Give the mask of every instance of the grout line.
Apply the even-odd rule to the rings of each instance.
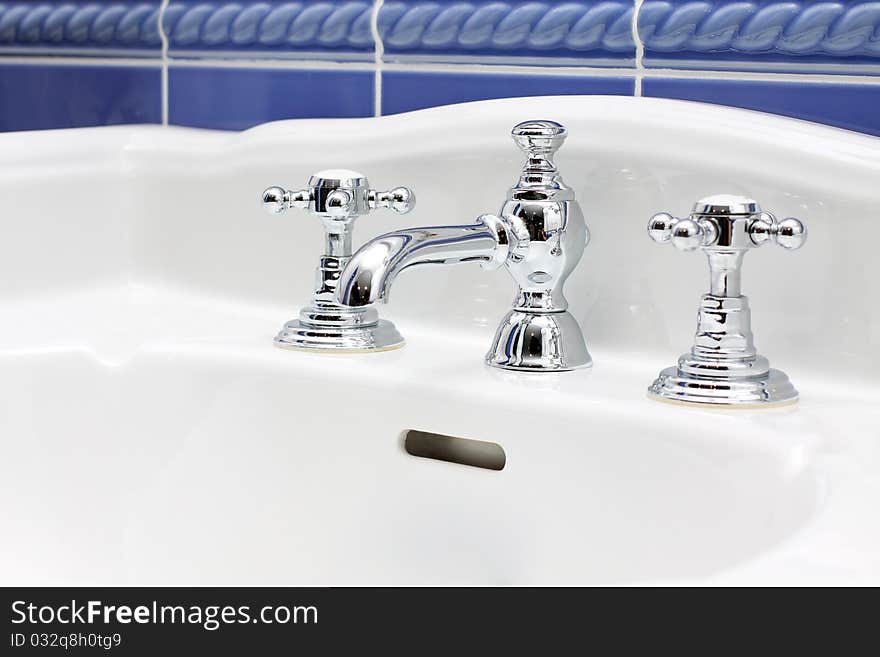
[[[871,85],[880,85],[880,76],[834,73],[828,74],[761,71],[736,71],[724,70],[643,68],[640,75],[645,78],[669,77],[687,79],[709,79],[777,82],[782,81],[791,81],[809,83],[855,83]],[[422,63],[386,63],[382,66],[387,70],[437,72],[478,73],[509,73],[523,75],[550,75],[606,77],[634,75],[634,69],[630,67],[547,66],[464,64],[453,65]]]
[[[167,9],[171,0],[162,0],[158,14],[158,27],[160,38],[162,43],[161,54],[161,60],[162,64],[161,73],[161,92],[162,114],[162,125],[165,126],[169,125],[169,95],[168,72],[168,54],[169,44],[167,35],[165,33],[163,21],[166,9]]]
[[[22,47],[10,46],[5,44],[0,47],[0,57],[5,58],[24,57],[32,58],[43,57],[68,57],[95,58],[112,58],[133,59],[137,58],[148,59],[156,59],[157,53],[155,49],[142,48],[88,47],[42,47],[36,46]]]
[[[164,51],[162,57],[145,58],[111,57],[0,56],[0,65],[28,65],[134,67],[161,67],[166,76],[170,63],[177,67],[329,70],[376,71],[377,62],[363,61],[343,62],[319,59],[281,59],[237,58],[194,59],[171,57]],[[740,71],[725,69],[703,69],[698,66],[707,62],[693,61],[690,68],[642,68],[638,74],[643,78],[662,78],[745,81],[818,83],[829,84],[857,84],[869,86],[880,86],[880,75],[826,72]],[[381,70],[425,72],[452,72],[466,74],[481,74],[499,73],[540,76],[628,77],[636,75],[633,66],[587,66],[465,63],[397,62],[380,62]],[[168,105],[167,78],[163,84],[163,104]],[[374,91],[382,91],[379,83]]]
[[[856,76],[875,76],[880,74],[880,63],[876,64],[817,63],[785,62],[727,61],[709,61],[705,59],[667,59],[651,57],[651,67],[658,69],[693,70],[705,70],[706,64],[711,64],[711,71],[724,72],[781,73],[816,75],[826,74]]]
[[[56,66],[161,67],[166,71],[171,63],[176,67],[330,70],[374,71],[377,63],[363,61],[341,62],[325,60],[266,60],[250,58],[232,59],[190,59],[167,56],[147,59],[116,57],[0,57],[0,65],[17,65],[50,64]],[[880,75],[834,73],[714,70],[695,68],[644,68],[640,74],[642,78],[664,78],[714,80],[817,83],[832,84],[857,84],[869,86],[880,86]],[[425,72],[452,72],[466,74],[481,74],[500,73],[541,76],[625,77],[634,75],[633,67],[618,67],[459,63],[453,64],[421,62],[382,62],[382,70]],[[167,103],[167,89],[163,89],[164,94]]]
[[[330,51],[295,51],[289,52],[265,50],[203,50],[188,49],[168,56],[171,63],[179,61],[196,61],[201,59],[239,61],[251,61],[256,64],[278,62],[290,62],[294,63],[302,61],[310,62],[347,63],[351,62],[355,63],[362,62],[372,66],[374,62],[374,54],[368,51],[358,52],[351,51],[342,53]]]
[[[376,63],[374,59],[341,61],[316,57],[314,53],[304,54],[301,58],[257,57],[250,53],[235,53],[235,57],[206,52],[204,56],[162,56],[161,52],[151,57],[110,56],[81,54],[77,56],[33,55],[0,55],[0,65],[51,64],[57,66],[107,66],[160,67],[166,64],[183,67],[274,68],[329,70],[374,70]],[[817,64],[806,65],[790,64],[775,71],[772,64],[759,64],[752,62],[709,62],[701,60],[653,60],[654,66],[640,70],[642,77],[663,77],[760,80],[769,81],[788,80],[806,82],[880,84],[880,66]],[[432,61],[401,60],[381,63],[383,70],[509,73],[536,75],[633,76],[634,66],[560,63],[551,62],[529,63],[495,63],[483,61]],[[744,65],[756,67],[737,71],[734,67]],[[713,69],[701,68],[707,64],[713,64]]]
[[[0,65],[31,65],[50,64],[58,66],[107,66],[130,67],[157,67],[161,66],[161,60],[157,57],[144,58],[124,57],[90,56],[59,56],[44,55],[40,56],[0,56]]]
[[[560,75],[575,76],[579,75],[599,77],[616,76],[632,76],[634,69],[630,66],[581,66],[518,64],[497,64],[462,62],[453,64],[424,62],[387,62],[383,64],[385,70],[399,71],[473,73],[511,73],[523,75]]]
[[[774,82],[787,81],[809,83],[854,83],[872,85],[880,85],[880,76],[872,75],[801,73],[779,72],[762,72],[719,70],[685,69],[670,69],[656,68],[643,70],[643,76],[648,78],[667,77],[682,79],[700,79],[757,81]]]
[[[243,57],[233,58],[180,57],[169,56],[167,61],[177,67],[201,68],[242,68],[265,69],[293,69],[316,70],[346,70],[361,71],[366,70],[373,71],[375,67],[374,61],[339,61],[319,59],[267,59],[247,57],[245,52]]]
[[[371,31],[374,41],[374,116],[378,117],[382,115],[382,80],[384,49],[384,45],[379,30],[378,23],[379,13],[384,3],[384,0],[375,0],[371,14]]]
[[[631,27],[633,40],[635,47],[635,74],[634,97],[642,97],[642,82],[644,75],[644,44],[641,39],[638,27],[638,21],[640,13],[644,0],[635,0]]]

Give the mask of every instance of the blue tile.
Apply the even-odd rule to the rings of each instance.
[[[158,56],[161,50],[161,41],[158,28],[159,0],[116,2],[85,0],[63,0],[50,2],[0,2],[0,54],[79,54],[87,51],[91,54],[114,54]]]
[[[374,75],[372,71],[345,71],[263,68],[224,68],[172,65],[169,71],[169,117],[171,123],[197,127],[237,130],[274,120],[293,118],[338,117],[361,117],[373,115]]]
[[[435,106],[497,98],[546,95],[632,95],[635,81],[630,77],[600,77],[553,75],[529,75],[478,73],[412,72],[389,71],[382,74],[382,114],[391,114]]]
[[[592,62],[597,59],[626,60],[634,57],[632,29],[633,0],[578,2],[499,2],[491,0],[468,2],[445,0],[386,0],[380,11],[378,25],[384,46],[386,59],[392,61],[406,55],[416,55],[423,59],[443,60],[453,56],[467,56],[471,58],[516,61],[539,58],[575,58]]]
[[[163,15],[163,25],[169,41],[169,52],[177,56],[226,56],[245,53],[253,57],[289,57],[304,56],[331,59],[364,59],[373,57],[374,45],[371,29],[372,0],[301,0],[297,2],[272,1],[250,2],[205,2],[197,0],[173,0]]]
[[[780,82],[759,82],[735,80],[710,80],[655,78],[648,78],[643,81],[643,95],[700,101],[763,111],[822,123],[880,136],[880,85],[868,85]]]
[[[747,67],[772,65],[776,68],[821,64],[850,65],[880,65],[880,3],[873,1],[803,2],[786,2],[771,0],[744,2],[740,0],[704,1],[680,0],[671,1],[645,0],[639,15],[639,34],[645,46],[645,64],[651,66],[692,66],[695,59],[705,67],[732,68],[732,62],[740,62]]]
[[[161,73],[158,67],[3,64],[0,58],[0,130],[5,131],[95,126],[116,124],[153,123],[161,122]]]

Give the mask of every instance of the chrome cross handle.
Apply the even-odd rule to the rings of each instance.
[[[749,250],[771,241],[788,250],[798,249],[805,243],[808,231],[801,221],[795,218],[788,218],[778,221],[771,213],[762,211],[757,202],[749,198],[729,195],[716,195],[698,201],[689,217],[684,219],[675,217],[665,212],[654,215],[648,225],[648,232],[651,238],[659,243],[670,243],[679,250],[688,251],[700,248],[708,254],[712,285],[711,294],[722,296],[740,296],[740,270],[744,254]]]
[[[781,247],[788,250],[795,250],[801,248],[807,239],[807,230],[804,224],[797,218],[789,217],[779,221],[770,212],[762,212],[759,218],[754,221],[749,227],[749,234],[755,244],[760,245],[771,240]]]
[[[388,349],[402,344],[402,339],[390,323],[378,319],[378,312],[372,308],[353,309],[341,306],[335,300],[335,291],[340,273],[351,258],[353,224],[358,217],[379,208],[386,208],[400,214],[408,212],[415,206],[415,195],[407,187],[397,187],[389,191],[371,190],[366,176],[354,171],[338,169],[321,171],[311,176],[307,188],[302,190],[288,190],[274,185],[263,192],[262,205],[271,214],[280,214],[291,208],[302,209],[321,219],[325,234],[325,246],[316,274],[316,288],[311,304],[301,309],[299,319],[288,322],[275,339],[276,344],[290,348],[368,351]]]
[[[270,214],[279,214],[291,208],[306,209],[315,215],[331,217],[335,219],[356,217],[378,208],[388,208],[400,214],[408,213],[415,205],[414,193],[406,187],[398,187],[388,191],[367,190],[365,195],[355,189],[334,189],[323,195],[318,186],[304,190],[286,190],[280,187],[271,187],[265,190],[263,196],[263,203]]]
[[[388,191],[371,190],[366,176],[354,171],[337,169],[320,171],[310,177],[307,190],[289,190],[275,186],[267,188],[263,193],[262,204],[270,214],[280,214],[291,208],[307,210],[311,214],[322,219],[325,231],[325,247],[324,256],[338,259],[351,257],[351,233],[354,221],[360,216],[378,208],[388,208],[399,214],[408,213],[415,205],[415,196],[411,190],[405,187],[398,187]],[[338,271],[344,266],[345,262],[336,262]],[[332,289],[330,295],[325,295],[328,303],[332,296]],[[317,294],[324,294],[323,285]],[[335,276],[330,282],[335,287]]]
[[[398,187],[388,191],[370,190],[367,178],[358,172],[338,169],[321,171],[311,176],[308,188],[301,190],[287,190],[281,187],[273,186],[264,191],[262,201],[264,206],[270,214],[278,214],[292,208],[308,210],[311,214],[334,219],[352,219],[378,208],[387,208],[401,214],[408,212],[415,206],[415,197],[412,191],[405,187]]]
[[[279,214],[291,208],[304,209],[308,209],[312,200],[311,189],[292,191],[277,186],[273,186],[266,189],[263,194],[262,201],[264,207],[271,214]]]
[[[692,350],[679,359],[678,366],[664,370],[648,391],[651,395],[669,400],[726,405],[744,405],[789,403],[797,399],[797,393],[784,373],[770,369],[767,359],[757,354],[751,330],[749,301],[741,292],[741,266],[746,252],[771,240],[788,251],[800,248],[806,240],[808,230],[799,219],[789,218],[779,221],[771,214],[763,211],[754,200],[740,196],[717,195],[698,201],[688,219],[679,219],[665,212],[654,215],[647,226],[650,237],[660,243],[670,243],[678,249],[686,251],[701,249],[707,254],[710,270],[710,292],[702,297],[698,315],[698,324]]]
[[[707,246],[716,239],[717,235],[713,224],[704,220],[683,219],[677,218],[667,213],[663,212],[653,216],[648,227],[649,236],[659,243],[670,243],[676,248],[683,251],[691,251],[703,246]]]
[[[698,201],[688,219],[679,219],[665,212],[654,215],[648,225],[649,235],[658,243],[672,243],[678,250],[689,251],[698,248],[716,248],[742,250],[758,246],[772,240],[781,247],[791,250],[800,248],[806,240],[807,230],[801,221],[791,217],[778,221],[773,214],[761,210],[757,203],[744,197],[718,195]]]
[[[369,190],[367,198],[369,209],[384,208],[390,209],[399,214],[404,214],[410,211],[415,205],[415,197],[413,193],[409,188],[400,186],[387,191],[381,191]]]

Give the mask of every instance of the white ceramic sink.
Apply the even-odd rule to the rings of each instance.
[[[876,248],[871,231],[880,212],[880,139],[749,112],[671,101],[626,98],[568,97],[494,101],[366,120],[281,122],[238,134],[155,127],[110,128],[0,135],[0,509],[5,539],[0,546],[0,584],[341,584],[880,583],[880,314],[876,288],[867,280]],[[322,235],[319,223],[305,215],[266,216],[258,205],[261,190],[272,183],[301,188],[312,171],[336,165],[363,170],[375,186],[410,185],[419,194],[419,208],[407,217],[375,214],[358,222],[356,243],[397,226],[465,222],[499,207],[519,168],[519,154],[506,135],[514,122],[544,117],[564,122],[572,135],[556,161],[584,207],[593,240],[566,290],[594,358],[594,369],[544,376],[487,369],[481,360],[513,291],[505,272],[487,273],[474,265],[406,272],[395,282],[392,303],[379,309],[409,340],[403,350],[377,354],[324,356],[275,349],[270,338],[308,297]],[[797,215],[810,226],[810,242],[794,255],[765,248],[746,257],[744,287],[751,300],[757,345],[802,391],[798,406],[774,410],[716,411],[661,404],[645,398],[646,385],[690,345],[697,299],[707,283],[705,261],[652,244],[644,230],[653,211],[686,212],[695,199],[716,192],[747,193],[782,216]],[[498,472],[410,456],[402,446],[407,428],[496,442],[506,451],[506,467]]]

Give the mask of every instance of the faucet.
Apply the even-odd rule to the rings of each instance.
[[[572,189],[565,185],[552,158],[567,136],[567,130],[558,122],[534,119],[515,125],[511,134],[516,144],[527,156],[518,182],[509,191],[499,215],[483,214],[473,224],[418,227],[389,232],[366,243],[349,260],[337,281],[336,298],[339,304],[350,307],[368,306],[378,301],[387,302],[392,283],[403,270],[422,265],[444,265],[475,262],[488,271],[505,265],[518,287],[512,307],[501,322],[485,360],[488,365],[504,369],[526,371],[562,371],[591,366],[592,362],[578,323],[568,310],[568,303],[563,293],[563,284],[582,257],[588,238],[585,221]]]
[[[649,389],[649,396],[662,400],[726,406],[759,406],[791,404],[797,401],[798,393],[784,372],[770,368],[768,359],[757,353],[752,335],[748,298],[741,294],[741,265],[747,251],[771,241],[788,250],[799,249],[807,239],[807,229],[796,217],[778,221],[771,213],[762,211],[757,202],[749,198],[731,195],[716,195],[697,201],[689,218],[679,219],[665,212],[654,215],[647,226],[650,237],[660,243],[669,243],[683,251],[703,250],[708,257],[710,272],[710,291],[702,297],[698,312],[697,330],[691,351],[681,356],[677,365],[663,370]]]
[[[291,208],[302,209],[321,219],[325,233],[325,247],[316,272],[315,291],[311,302],[300,310],[299,317],[286,323],[274,339],[276,346],[307,351],[352,352],[369,352],[384,351],[400,347],[405,342],[391,322],[380,319],[375,308],[354,308],[338,304],[334,299],[339,273],[351,257],[353,224],[358,217],[378,208],[387,208],[401,214],[412,210],[416,198],[409,188],[400,187],[387,191],[371,190],[366,176],[354,171],[337,169],[318,172],[311,176],[307,189],[294,191],[272,186],[263,192],[262,204],[273,215]]]

